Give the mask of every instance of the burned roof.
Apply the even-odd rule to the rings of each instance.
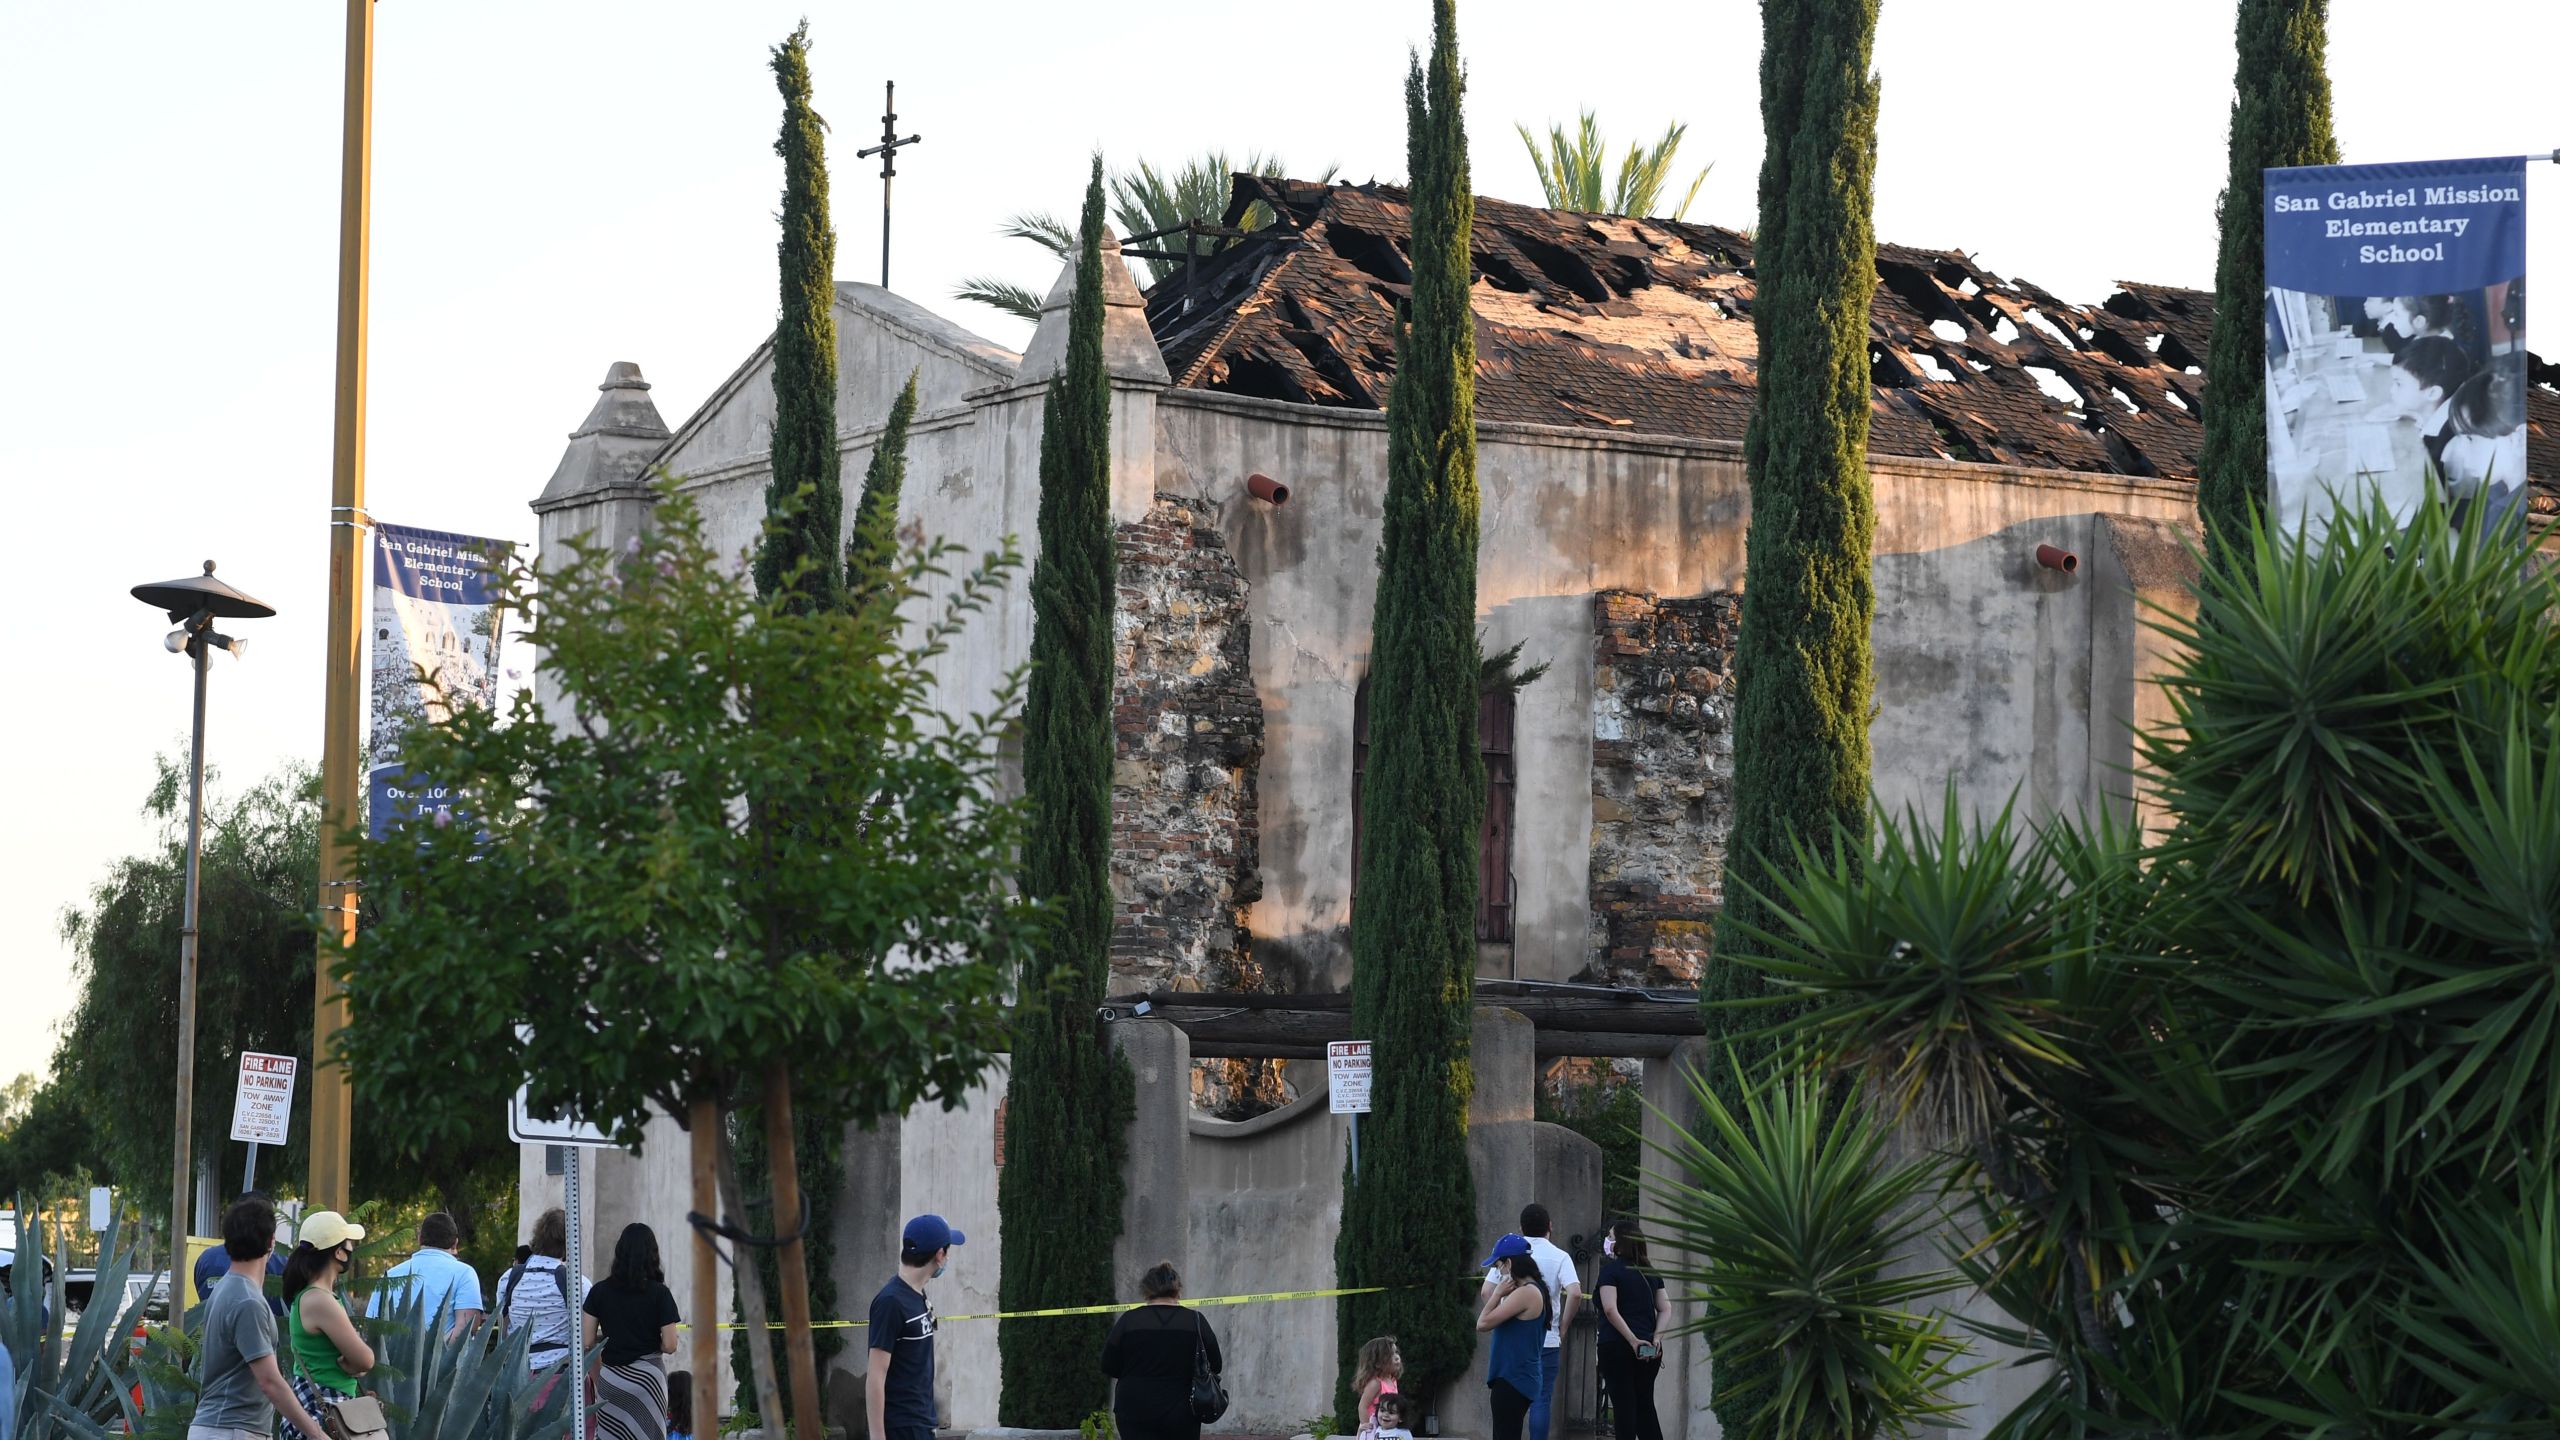
[[[2137,476],[2194,477],[2213,297],[2206,292],[2127,282],[2101,306],[2083,307],[1983,269],[1964,253],[1879,244],[1871,327],[1873,453]],[[1541,209],[1480,196],[1472,235],[1479,419],[1740,441],[1757,383],[1751,236],[1717,226]],[[1149,293],[1148,317],[1176,385],[1319,405],[1382,409],[1393,373],[1395,306],[1411,293],[1407,192],[1388,185],[1317,184],[1238,175],[1223,224],[1232,228],[1267,212],[1270,224]],[[2533,474],[2560,474],[2560,371],[2534,360],[2528,409]]]

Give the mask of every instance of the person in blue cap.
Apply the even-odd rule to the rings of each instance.
[[[1552,1303],[1527,1238],[1516,1232],[1501,1237],[1482,1267],[1500,1270],[1500,1281],[1484,1290],[1475,1329],[1492,1334],[1487,1374],[1494,1440],[1522,1440],[1529,1412],[1540,1392],[1547,1313]]]
[[[223,1247],[217,1245],[200,1252],[193,1266],[193,1277],[199,1306],[209,1299],[215,1286],[231,1269],[231,1260]],[[268,1257],[266,1274],[271,1277],[281,1277],[285,1268],[284,1254],[271,1249]],[[266,1301],[274,1317],[281,1320],[285,1309],[282,1300],[270,1294]],[[272,1201],[262,1192],[251,1191],[243,1194],[239,1201]]]
[[[933,1396],[935,1315],[924,1294],[925,1287],[948,1268],[951,1248],[965,1243],[965,1236],[936,1214],[922,1214],[908,1221],[902,1233],[899,1272],[874,1296],[866,1327],[870,1351],[865,1390],[869,1440],[931,1440],[938,1420]]]

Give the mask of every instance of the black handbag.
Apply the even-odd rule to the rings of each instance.
[[[1230,1400],[1219,1374],[1210,1365],[1206,1350],[1205,1319],[1194,1310],[1195,1350],[1195,1367],[1190,1396],[1190,1409],[1196,1420],[1205,1425],[1221,1418],[1229,1408]]]

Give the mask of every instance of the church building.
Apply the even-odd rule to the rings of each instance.
[[[1119,539],[1114,1028],[1141,1081],[1118,1296],[1150,1261],[1173,1258],[1194,1296],[1329,1287],[1346,1129],[1325,1104],[1322,1040],[1344,1038],[1375,587],[1395,309],[1410,281],[1402,190],[1237,177],[1225,224],[1269,223],[1142,292],[1113,243],[1104,258],[1113,516]],[[1606,1062],[1670,1106],[1719,912],[1732,766],[1733,660],[1749,498],[1741,447],[1755,388],[1750,236],[1713,226],[1552,211],[1478,199],[1474,232],[1482,645],[1545,673],[1483,701],[1478,730],[1490,784],[1481,847],[1479,1074],[1473,1139],[1486,1241],[1535,1193],[1567,1236],[1599,1231],[1599,1159],[1587,1140],[1533,1119],[1533,1089],[1550,1065]],[[1881,809],[1935,808],[1949,783],[1975,809],[2152,819],[2135,761],[2134,729],[2166,721],[2153,610],[2188,611],[2210,295],[2141,284],[2078,307],[1949,252],[1879,246],[1873,321],[1875,780]],[[1070,265],[1019,355],[872,284],[836,285],[844,475],[855,487],[898,390],[918,377],[901,522],[972,548],[1034,543],[1042,399],[1066,351]],[[773,408],[769,342],[672,429],[635,363],[615,363],[534,508],[546,552],[579,535],[614,544],[648,524],[653,473],[681,476],[726,549],[751,546],[762,519]],[[839,1296],[867,1295],[892,1264],[900,1216],[934,1210],[971,1237],[933,1298],[952,1317],[995,1310],[1005,1082],[999,1071],[965,1105],[850,1135],[835,1230]],[[1333,1304],[1306,1300],[1216,1310],[1236,1405],[1221,1429],[1289,1434],[1332,1394]],[[683,1233],[689,1186],[681,1132],[661,1120],[640,1156],[602,1155],[595,1213]],[[948,705],[979,709],[1029,650],[1028,571],[935,666]],[[953,1319],[940,1333],[939,1400],[946,1427],[995,1425],[996,1326]],[[1704,1360],[1673,1345],[1660,1393],[1667,1427],[1694,1439],[1717,1433],[1702,1407]],[[2549,514],[2560,401],[2538,361],[2530,403],[2535,509]],[[860,1425],[859,1345],[827,1377],[830,1423]],[[524,1159],[528,1216],[560,1188],[534,1149]],[[2035,1380],[2001,1369],[1969,1382],[1984,1399]],[[1461,1409],[1441,1433],[1484,1434]],[[1245,998],[1282,1020],[1237,1021]]]

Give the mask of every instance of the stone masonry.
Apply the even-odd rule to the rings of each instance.
[[[1246,581],[1202,502],[1159,494],[1144,519],[1118,527],[1117,661],[1112,879],[1119,912],[1112,945],[1112,990],[1253,988],[1244,908],[1260,896],[1258,772],[1263,750],[1263,711],[1251,677]]]
[[[1596,594],[1591,857],[1592,958],[1581,980],[1632,986],[1695,986],[1711,949],[1714,918],[1721,909],[1724,848],[1730,827],[1732,646],[1739,620],[1739,597],[1729,593],[1679,600],[1614,589]]]

